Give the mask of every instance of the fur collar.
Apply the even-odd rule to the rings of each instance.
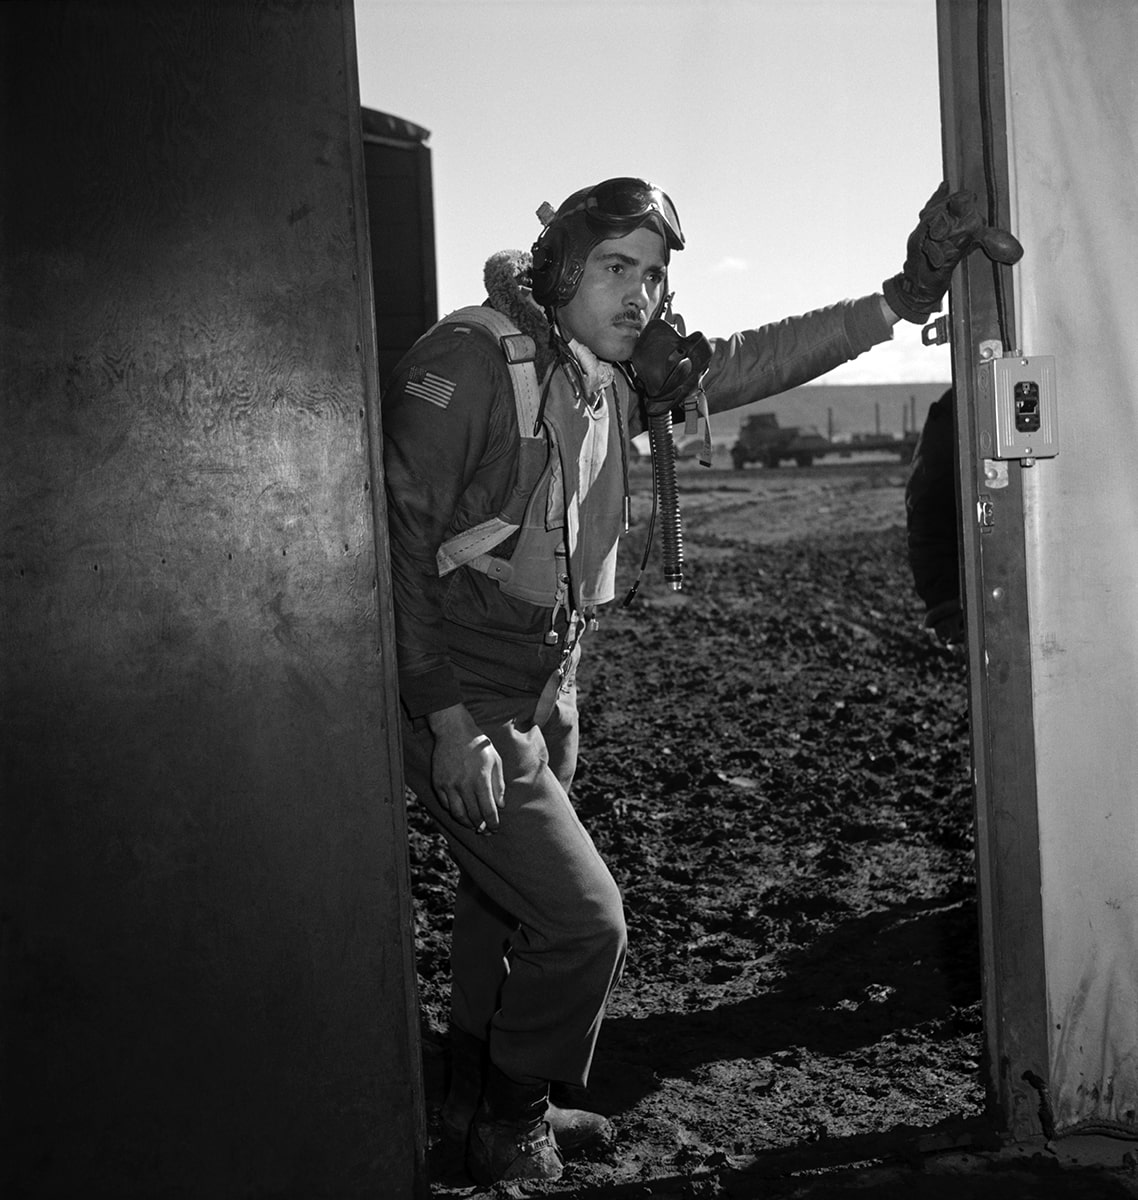
[[[543,309],[533,300],[530,286],[532,259],[530,251],[514,250],[502,250],[491,256],[485,264],[484,279],[489,305],[512,320],[521,332],[533,338],[536,349],[536,366],[539,378],[542,378],[555,357],[551,336],[551,329]]]
[[[535,365],[540,379],[558,355],[553,343],[551,327],[544,311],[532,298],[531,279],[532,256],[530,252],[518,250],[502,250],[491,256],[485,264],[484,279],[489,305],[510,318],[521,332],[533,338],[536,349]],[[576,341],[569,341],[569,347],[575,359],[586,395],[593,397],[613,382],[614,372],[611,365],[598,359],[587,347]]]

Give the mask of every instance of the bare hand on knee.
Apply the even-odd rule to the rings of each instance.
[[[439,798],[455,821],[480,833],[492,833],[499,828],[499,811],[505,807],[504,783],[501,759],[490,740],[477,725],[464,705],[459,704],[429,714],[428,721],[435,740],[432,762],[432,783]]]

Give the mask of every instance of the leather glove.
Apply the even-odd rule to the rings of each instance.
[[[649,321],[637,342],[630,359],[649,418],[669,413],[695,392],[711,358],[711,347],[706,337],[698,332],[684,337],[668,322],[659,317]]]
[[[901,273],[883,282],[885,300],[897,315],[910,322],[924,324],[932,311],[939,311],[953,271],[962,259],[979,246],[995,262],[1013,264],[1022,257],[1023,248],[1011,233],[985,224],[976,207],[975,194],[965,191],[949,193],[947,182],[943,182],[919,214],[919,223],[907,241],[907,256]]]

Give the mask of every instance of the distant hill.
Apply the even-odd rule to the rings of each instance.
[[[736,440],[741,423],[755,412],[774,412],[781,425],[815,426],[822,435],[834,436],[867,433],[901,434],[912,428],[921,429],[929,406],[950,386],[945,382],[892,384],[806,385],[727,413],[713,414],[711,423],[713,443],[718,446],[730,446]]]

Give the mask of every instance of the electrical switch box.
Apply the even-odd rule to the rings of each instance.
[[[1030,460],[1058,455],[1058,434],[1055,362],[1053,356],[1030,356],[1007,355],[982,362],[980,373],[980,402],[989,405],[993,416],[993,437],[992,458]]]

